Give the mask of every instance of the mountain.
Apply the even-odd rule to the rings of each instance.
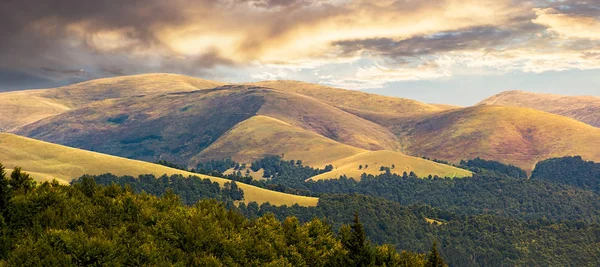
[[[145,74],[93,80],[56,88],[8,92],[0,93],[0,114],[8,114],[0,117],[0,131],[12,131],[19,127],[44,118],[60,114],[71,109],[77,108],[96,101],[110,99],[176,92],[184,92],[217,87],[226,84],[224,83],[211,81],[175,74],[158,73],[160,74]]]
[[[13,130],[17,127],[31,123],[47,117],[55,116],[71,109],[59,101],[43,97],[44,90],[23,90],[25,91],[5,92],[0,94],[0,124],[0,132]]]
[[[287,93],[267,88],[243,86],[224,86],[208,90],[106,100],[93,103],[22,127],[16,133],[33,138],[114,155],[151,161],[163,159],[182,164],[188,164],[190,160],[204,150],[239,123],[257,115],[262,115],[277,119],[293,126],[286,128],[292,131],[305,130],[337,142],[363,149],[375,150],[380,149],[396,149],[398,142],[395,135],[384,127],[306,96]],[[260,144],[243,144],[248,149],[261,150]],[[276,154],[285,153],[284,149]]]
[[[320,100],[331,105],[353,113],[375,113],[412,115],[419,114],[424,114],[442,111],[448,107],[443,108],[438,106],[423,103],[410,99],[372,94],[359,91],[335,88],[303,82],[286,80],[280,80],[276,81],[266,81],[248,84],[258,86],[267,87],[312,97]]]
[[[478,105],[488,105],[511,106],[531,108],[551,113],[570,117],[596,127],[600,127],[600,97],[588,96],[570,96],[536,93],[520,91],[508,91],[492,96],[478,103]]]
[[[260,115],[256,115],[238,124],[191,160],[192,166],[200,162],[217,159],[231,158],[238,162],[251,162],[267,155],[284,155],[284,159],[302,159],[303,163],[310,166],[321,168],[339,159],[367,151],[337,142],[315,133],[292,125],[277,119]]]
[[[55,178],[63,183],[68,183],[71,179],[80,177],[85,174],[96,175],[106,173],[111,173],[115,175],[130,175],[136,177],[141,174],[153,174],[157,176],[179,174],[186,176],[193,175],[223,184],[230,180],[192,173],[170,168],[160,165],[87,151],[45,142],[10,134],[0,133],[0,163],[4,164],[6,168],[22,167],[24,171],[30,173],[36,180],[45,181]],[[244,191],[244,200],[248,202],[255,201],[259,203],[269,202],[274,205],[291,205],[298,204],[304,206],[314,206],[319,202],[317,198],[298,196],[268,190],[237,182],[239,187]]]
[[[427,157],[458,163],[462,159],[482,158],[512,164],[530,171],[535,163],[550,157],[580,155],[589,160],[600,160],[600,155],[594,150],[600,143],[599,129],[560,115],[522,107],[487,105],[479,105],[472,107],[458,107],[439,104],[427,104],[408,99],[383,96],[294,81],[270,81],[242,84],[227,84],[168,74],[151,74],[97,80],[58,88],[23,93],[9,109],[20,118],[28,118],[28,123],[10,128],[10,132],[46,141],[123,157],[149,161],[164,160],[194,168],[198,162],[211,159],[232,158],[245,163],[267,155],[283,155],[285,159],[303,160],[307,164],[320,167],[366,152],[385,151],[398,153],[404,156]],[[32,93],[44,100],[37,110],[24,108]],[[440,172],[434,168],[419,175],[435,175]],[[377,163],[381,157],[374,153],[374,160],[365,162]],[[0,122],[14,120],[3,116]]]
[[[393,131],[399,135],[404,142],[407,153],[411,155],[425,156],[457,162],[462,159],[469,159],[477,157],[515,165],[530,171],[538,161],[553,157],[579,155],[589,160],[600,160],[600,129],[569,118],[532,109],[525,108],[482,105],[460,109],[452,110],[403,121]]]
[[[420,158],[409,156],[398,152],[381,150],[383,151],[368,151],[335,161],[332,163],[334,170],[309,178],[314,181],[339,178],[342,174],[350,178],[359,179],[363,173],[377,175],[387,172],[383,168],[388,168],[391,173],[402,175],[405,171],[408,175],[412,171],[420,177],[426,177],[429,175],[443,177],[467,177],[473,174],[468,171],[448,165],[438,163]]]

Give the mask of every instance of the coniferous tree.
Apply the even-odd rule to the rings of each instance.
[[[0,214],[4,213],[5,210],[9,199],[10,190],[9,186],[9,182],[6,176],[5,168],[1,163],[0,166]]]
[[[371,266],[374,262],[374,253],[371,251],[369,243],[367,241],[366,235],[363,224],[359,221],[358,213],[355,213],[353,223],[350,227],[351,232],[350,235],[345,238],[344,244],[349,251],[349,258],[354,266]]]
[[[10,178],[9,184],[12,188],[14,190],[21,190],[21,189],[27,192],[31,191],[36,185],[36,182],[27,173],[23,172],[22,171],[20,167],[16,167],[11,174],[11,180]]]
[[[437,249],[437,242],[434,242],[431,249],[428,259],[425,265],[425,267],[447,267],[447,265],[442,258]]]

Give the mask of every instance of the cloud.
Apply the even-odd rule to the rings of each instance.
[[[22,0],[18,1],[0,1],[0,68],[22,73],[40,80],[60,81],[150,72],[173,72],[206,77],[228,77],[222,70],[240,72],[229,76],[239,78],[241,72],[249,79],[308,76],[303,71],[336,67],[314,76],[317,81],[362,84],[366,86],[382,86],[389,81],[412,79],[438,79],[451,75],[464,66],[494,70],[544,71],[550,69],[591,68],[597,67],[598,35],[598,1],[573,1],[455,0],[331,0],[327,1],[305,0],[104,0]],[[60,71],[79,71],[86,74],[64,73]]]
[[[534,9],[538,17],[532,22],[548,27],[548,31],[556,33],[562,38],[568,39],[571,38],[579,38],[600,40],[600,18],[580,15],[573,15],[565,14],[553,8],[546,8],[544,9]]]

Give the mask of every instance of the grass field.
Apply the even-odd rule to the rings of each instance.
[[[34,122],[41,119],[62,113],[70,109],[70,108],[62,104],[58,101],[42,97],[41,95],[45,90],[23,90],[25,91],[20,91],[0,93],[0,122],[0,131],[10,131],[17,127]]]
[[[170,168],[160,165],[117,157],[53,144],[10,134],[0,133],[0,162],[8,168],[21,167],[39,181],[46,181],[54,178],[63,183],[67,183],[73,178],[77,178],[85,174],[95,175],[109,172],[116,175],[126,175],[137,176],[141,174],[153,174],[157,176],[179,174],[186,176],[191,175],[207,178],[222,184],[229,181],[225,179],[196,174]],[[319,202],[317,198],[298,196],[267,190],[238,182],[240,188],[244,190],[246,202],[255,201],[259,203],[269,202],[274,205],[289,205],[298,204],[304,206],[314,206]]]
[[[145,74],[112,78],[98,79],[61,87],[55,88],[18,91],[0,93],[0,131],[7,132],[24,125],[49,117],[60,114],[66,111],[97,101],[134,96],[182,92],[213,88],[226,83],[205,80],[182,75],[159,73],[157,74]]]
[[[493,105],[506,106],[525,107],[573,118],[596,127],[600,127],[600,97],[590,96],[570,96],[536,93],[521,91],[507,91],[488,98],[480,102],[479,105]]]
[[[336,160],[360,153],[365,152],[365,150],[342,144],[312,132],[291,125],[285,122],[270,117],[258,115],[240,123],[220,138],[196,157],[192,159],[192,163],[214,159],[231,158],[237,162],[250,163],[267,155],[284,155],[284,159],[301,159],[305,164],[315,167],[322,167]]]
[[[177,74],[159,73],[152,73],[150,74],[144,74],[92,80],[71,85],[55,88],[45,90],[43,96],[50,99],[55,99],[68,106],[72,107],[76,107],[93,102],[102,100],[135,96],[179,92],[186,92],[203,89],[210,89],[227,83],[206,80]]]
[[[273,88],[287,92],[291,92],[312,97],[320,100],[337,107],[354,109],[372,112],[402,114],[416,114],[436,112],[443,110],[435,106],[410,99],[371,94],[355,90],[351,90],[328,87],[321,85],[297,81],[283,80],[276,81],[267,81],[251,83],[253,85],[263,86]]]
[[[317,180],[336,179],[345,174],[349,178],[359,179],[363,173],[375,175],[381,174],[386,172],[379,169],[382,167],[395,167],[389,171],[401,175],[405,172],[409,173],[412,171],[420,177],[427,177],[428,175],[444,177],[467,177],[472,175],[471,172],[448,165],[436,163],[432,161],[406,155],[398,152],[390,151],[368,151],[333,162],[334,170],[309,178],[312,180]],[[361,164],[364,167],[360,168]]]
[[[407,149],[411,155],[426,155],[431,158],[443,159],[456,162],[462,159],[470,159],[478,157],[490,160],[494,160],[518,166],[530,172],[538,161],[553,157],[580,155],[586,159],[596,161],[600,160],[600,129],[570,118],[527,108],[494,106],[485,105],[453,110],[425,117],[398,134],[404,136],[403,140],[407,140]]]

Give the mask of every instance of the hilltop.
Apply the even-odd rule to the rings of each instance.
[[[217,87],[226,83],[211,81],[176,74],[158,73],[156,74],[144,74],[111,78],[98,79],[56,88],[29,90],[0,93],[0,114],[7,114],[0,117],[0,131],[12,131],[19,127],[47,117],[51,117],[73,109],[78,108],[90,103],[110,99],[167,93],[192,91]]]
[[[321,85],[297,81],[285,80],[279,80],[275,81],[265,81],[248,84],[251,85],[267,87],[312,97],[339,108],[359,114],[366,113],[385,113],[411,115],[438,112],[446,109],[439,106],[423,103],[410,99],[395,97],[391,97],[363,92],[355,90],[340,89]]]
[[[452,110],[420,118],[403,124],[394,131],[406,141],[406,149],[412,155],[426,155],[432,158],[443,159],[456,162],[462,159],[479,157],[515,165],[530,171],[538,161],[549,158],[576,155],[580,155],[587,159],[600,160],[600,152],[597,148],[600,143],[600,129],[569,118],[532,109],[515,107],[489,106],[476,106],[467,108]]]
[[[316,181],[339,178],[342,174],[350,178],[359,179],[363,173],[375,175],[378,175],[386,172],[385,168],[389,169],[390,173],[401,175],[405,172],[408,174],[413,171],[419,177],[426,177],[429,175],[443,177],[455,177],[459,178],[472,176],[471,172],[448,165],[438,163],[420,158],[409,156],[398,152],[381,150],[383,151],[373,151],[365,152],[342,159],[332,162],[334,170],[309,178]]]
[[[384,127],[305,96],[286,93],[268,88],[241,86],[226,86],[208,90],[101,101],[30,124],[19,129],[18,134],[55,143],[126,157],[152,161],[163,159],[182,164],[189,164],[191,159],[207,148],[238,124],[256,115],[264,115],[281,121],[290,125],[284,131],[296,132],[300,129],[357,149],[395,149],[398,144],[397,137]],[[243,144],[245,150],[260,151],[265,144]],[[284,149],[276,154],[286,153]],[[258,123],[268,122],[261,119]],[[207,157],[206,153],[199,157]]]
[[[562,115],[577,114],[581,118],[599,119],[587,98],[567,98],[552,96],[554,103],[568,103],[565,99],[577,99],[582,108],[567,114],[559,115],[522,107],[491,105],[480,105],[473,107],[459,107],[440,104],[428,104],[408,99],[383,96],[295,81],[269,81],[241,84],[228,84],[169,74],[150,74],[96,80],[58,88],[0,94],[0,100],[12,99],[11,106],[2,106],[14,115],[0,118],[0,125],[14,133],[46,141],[123,157],[149,161],[164,160],[193,168],[202,160],[230,158],[245,164],[268,155],[283,155],[285,159],[303,160],[308,164],[319,167],[366,152],[389,151],[407,156],[435,158],[457,163],[461,160],[478,157],[517,165],[530,171],[535,163],[548,157],[579,155],[591,160],[600,160],[600,155],[593,150],[600,142],[597,128],[579,122]],[[418,175],[438,174],[439,170],[433,168]],[[501,104],[510,97],[502,97],[494,104]],[[509,93],[529,97],[521,92]]]
[[[109,172],[115,175],[130,175],[136,177],[141,174],[152,174],[156,176],[178,174],[186,176],[193,175],[202,178],[207,178],[222,185],[230,180],[192,173],[155,164],[72,148],[5,133],[0,133],[0,162],[8,168],[21,167],[39,181],[50,180],[54,178],[63,183],[68,183],[71,179],[80,177],[85,174],[96,175]],[[313,206],[317,204],[318,198],[305,197],[287,194],[264,189],[241,183],[237,184],[244,192],[246,202],[255,201],[259,203],[269,202],[274,205],[289,205],[298,204],[304,206]]]
[[[570,117],[596,127],[600,127],[600,97],[588,96],[569,96],[550,94],[545,94],[528,92],[515,90],[516,91],[507,91],[490,97],[477,104],[480,105],[491,105],[508,106],[525,107],[565,116]]]
[[[339,143],[310,131],[292,125],[277,119],[261,115],[257,115],[238,124],[191,160],[193,165],[207,160],[230,158],[238,162],[251,162],[267,155],[284,155],[283,159],[302,159],[304,163],[310,166],[321,168],[338,159],[365,152],[366,150]]]

